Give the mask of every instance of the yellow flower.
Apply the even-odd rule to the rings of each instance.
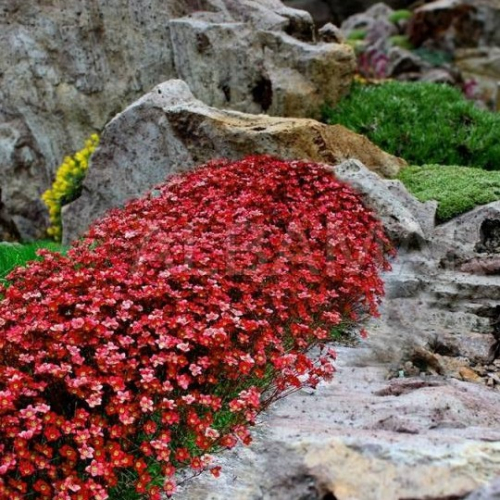
[[[85,143],[86,146],[72,156],[74,157],[66,156],[57,171],[52,188],[43,193],[41,198],[49,210],[49,216],[51,224],[47,231],[48,235],[57,241],[60,241],[62,234],[61,210],[63,205],[68,204],[79,196],[84,178],[89,165],[88,160],[97,147],[99,142],[99,136],[93,133]]]

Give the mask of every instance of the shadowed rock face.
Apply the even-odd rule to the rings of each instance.
[[[85,139],[93,132],[100,131],[113,116],[156,85],[170,78],[181,77],[189,83],[196,97],[211,105],[254,113],[305,116],[316,113],[324,101],[337,102],[349,86],[354,68],[354,55],[346,45],[315,43],[312,19],[307,13],[288,8],[277,0],[139,0],[27,2],[23,0],[0,0],[0,181],[5,209],[21,236],[28,239],[39,236],[45,227],[45,217],[39,197],[49,186],[57,167],[65,156],[81,148]],[[23,196],[18,197],[19,186],[25,186]]]
[[[89,224],[111,207],[118,206],[130,199],[140,196],[171,173],[187,169],[216,157],[236,159],[253,154],[268,154],[287,159],[306,159],[334,165],[350,158],[358,159],[374,171],[386,176],[394,176],[406,162],[385,153],[365,138],[340,126],[330,126],[308,119],[270,117],[263,115],[253,115],[212,108],[195,99],[187,85],[179,80],[172,80],[158,86],[115,118],[105,129],[99,147],[93,156],[81,197],[63,209],[64,242],[68,242],[82,234]]]

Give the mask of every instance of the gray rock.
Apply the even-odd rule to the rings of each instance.
[[[389,190],[394,197],[398,199],[405,208],[410,211],[413,216],[419,223],[426,237],[430,237],[435,228],[436,214],[438,203],[434,200],[423,203],[419,201],[413,196],[408,191],[402,182],[398,180],[390,180],[385,182]]]
[[[494,480],[488,485],[472,493],[465,498],[465,500],[500,500],[500,476]]]
[[[4,231],[2,239],[11,239],[17,237],[24,239],[34,239],[42,237],[45,228],[48,224],[48,215],[40,197],[50,182],[50,177],[43,165],[43,157],[29,128],[19,116],[10,115],[0,110],[0,172],[1,176],[0,185],[0,202]],[[33,221],[38,221],[40,226],[33,225]]]
[[[398,47],[392,47],[389,52],[389,61],[387,71],[388,76],[394,78],[406,73],[419,73],[429,68],[429,64],[427,63],[411,51]]]
[[[248,112],[303,116],[319,113],[320,104],[326,101],[335,104],[348,89],[355,66],[353,50],[346,45],[315,42],[312,19],[308,13],[286,7],[278,0],[204,0],[196,1],[152,0],[146,3],[136,0],[116,0],[112,2],[25,2],[21,0],[0,0],[0,182],[6,212],[24,239],[37,238],[46,226],[46,212],[39,197],[50,185],[57,167],[65,156],[81,148],[86,138],[93,132],[99,132],[114,115],[162,81],[181,76],[190,84],[196,96],[209,104]]]
[[[490,253],[495,251],[500,252],[500,237],[499,233],[500,225],[500,202],[495,202],[478,207],[436,228],[435,235],[436,240],[446,241],[455,243],[455,247],[452,252],[456,259],[467,262],[474,257],[484,257],[484,255],[475,255]]]
[[[397,27],[388,20],[390,16],[394,11],[389,6],[380,2],[373,5],[366,11],[351,16],[342,23],[341,28],[345,35],[348,37],[350,33],[354,30],[362,29],[366,30],[368,34],[371,32],[375,32],[379,34],[383,34],[386,39],[389,35],[397,34]]]
[[[405,247],[410,247],[425,240],[425,235],[418,220],[404,204],[403,196],[393,195],[389,185],[377,175],[369,170],[358,161],[350,160],[332,168],[336,177],[348,183],[364,195],[367,204],[375,211],[382,221],[389,236],[396,243]],[[404,190],[403,186],[398,186],[399,190]],[[394,183],[392,186],[394,191]]]
[[[418,47],[424,44],[429,47],[452,52],[460,48],[489,46],[496,47],[500,46],[500,34],[498,27],[500,20],[500,3],[496,0],[436,0],[415,10],[408,27],[409,36],[413,44]]]
[[[474,98],[480,99],[488,105],[490,109],[499,111],[500,107],[500,94],[499,90],[500,72],[500,47],[491,46],[486,47],[467,49],[460,49],[455,52],[455,64],[461,71],[465,80],[467,80],[472,87],[471,92]]]
[[[345,43],[345,38],[341,30],[336,26],[331,23],[328,23],[318,30],[318,35],[322,41],[329,43]]]
[[[419,76],[419,80],[421,81],[433,83],[440,83],[452,85],[458,85],[463,77],[460,72],[455,69],[449,68],[450,69],[442,68],[433,68],[425,71]]]
[[[252,499],[277,500],[292,498],[310,499],[335,497],[339,500],[365,499],[376,500],[397,500],[403,498],[443,498],[464,496],[495,477],[498,471],[500,452],[497,411],[500,404],[500,395],[484,387],[455,380],[446,381],[432,377],[421,380],[396,379],[388,382],[384,378],[385,370],[379,367],[357,366],[359,349],[340,348],[339,365],[335,380],[323,385],[311,396],[302,391],[277,404],[263,419],[256,431],[256,439],[249,449],[237,449],[216,458],[223,467],[221,479],[214,480],[204,475],[187,482],[179,491],[179,497],[194,500]]]
[[[160,85],[128,108],[109,123],[102,136],[100,146],[94,153],[81,197],[63,210],[64,241],[69,242],[84,231],[90,223],[109,209],[141,195],[156,184],[164,180],[168,174],[187,169],[216,157],[235,159],[251,154],[269,154],[288,159],[307,159],[333,165],[350,158],[356,158],[371,169],[383,175],[394,176],[405,163],[382,151],[365,138],[339,126],[328,126],[313,120],[269,117],[264,115],[252,115],[231,111],[222,111],[205,105],[194,98],[185,82],[173,80]],[[373,173],[373,180],[379,178]]]

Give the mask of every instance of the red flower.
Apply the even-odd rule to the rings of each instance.
[[[41,259],[11,273],[9,288],[0,287],[0,497],[17,498],[29,481],[40,498],[104,499],[125,468],[138,472],[137,491],[158,498],[148,467],[157,461],[167,477],[175,473],[174,464],[201,470],[209,466],[200,456],[212,448],[236,446],[238,439],[249,445],[255,416],[276,399],[304,385],[314,386],[333,375],[332,354],[325,351],[317,361],[307,354],[312,347],[324,345],[343,322],[375,313],[383,287],[379,272],[387,267],[389,244],[377,219],[364,207],[359,196],[320,165],[302,161],[286,162],[267,157],[250,157],[239,162],[215,161],[186,174],[173,176],[144,197],[112,211],[90,228],[65,256],[44,251]],[[174,480],[165,482],[164,491],[171,496],[175,490]]]

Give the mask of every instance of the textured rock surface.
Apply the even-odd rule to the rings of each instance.
[[[500,359],[489,368],[486,361],[493,338],[490,322],[500,303],[500,280],[496,277],[466,274],[457,268],[443,269],[440,262],[442,246],[453,247],[452,232],[441,234],[429,230],[419,252],[402,248],[391,272],[386,275],[387,296],[382,305],[382,318],[370,322],[368,339],[358,346],[338,348],[338,371],[333,381],[322,385],[313,393],[302,391],[280,402],[262,419],[255,442],[250,448],[233,450],[220,456],[224,474],[218,481],[203,475],[183,484],[178,498],[221,500],[231,498],[238,500],[324,499],[351,500],[452,499],[489,500],[498,498],[498,474],[500,470],[500,379],[482,376],[477,363],[481,363],[483,372],[500,368]],[[477,230],[469,238],[471,248],[476,248],[482,241]],[[418,206],[413,218],[425,218]],[[398,367],[395,378],[389,379],[394,366]],[[395,197],[401,187],[392,185]]]
[[[378,175],[367,169],[360,161],[350,160],[332,168],[336,177],[348,183],[364,195],[367,205],[375,211],[381,219],[387,232],[391,239],[401,245],[410,246],[426,239],[422,226],[427,227],[434,221],[436,207],[435,203],[421,203],[411,197],[398,181],[385,181]],[[414,209],[417,216],[410,209],[406,208],[408,198],[412,199]]]
[[[424,44],[434,48],[447,50],[452,52],[458,48],[490,46],[500,46],[500,34],[498,27],[500,20],[500,2],[496,0],[437,0],[415,10],[415,14],[409,25],[409,35],[412,42],[417,46]]]
[[[190,83],[196,96],[211,105],[256,112],[305,116],[318,111],[325,100],[335,103],[348,87],[354,68],[354,55],[347,45],[314,42],[312,21],[309,14],[286,7],[278,0],[152,0],[148,2],[117,0],[111,2],[73,1],[28,2],[21,0],[0,0],[0,185],[5,210],[23,237],[37,236],[45,227],[44,209],[39,199],[41,193],[48,188],[56,168],[64,156],[78,150],[91,133],[100,130],[119,111],[162,81],[180,76]]]
[[[499,91],[500,71],[500,47],[484,47],[482,48],[460,49],[455,52],[455,65],[462,73],[464,78],[475,82],[476,87],[475,92],[483,101],[487,103],[490,109],[500,110],[500,96]]]
[[[466,497],[466,500],[500,500],[500,476],[489,485],[477,491]]]
[[[389,17],[394,11],[386,3],[376,3],[365,11],[351,16],[342,23],[341,28],[343,32],[348,35],[354,30],[363,29],[367,31],[367,36],[369,36],[371,31],[375,31],[379,38],[382,34],[385,37],[397,34],[397,29],[395,25],[389,21]]]
[[[500,202],[494,202],[487,205],[480,206],[446,223],[439,226],[436,230],[436,236],[442,240],[455,242],[452,253],[455,260],[460,260],[473,258],[475,253],[479,253],[477,258],[486,257],[488,253],[500,253],[500,234],[498,234],[500,229]]]
[[[81,234],[88,224],[110,208],[140,195],[172,173],[204,162],[216,157],[238,158],[251,154],[269,154],[291,159],[307,159],[330,164],[337,164],[348,158],[358,159],[373,170],[385,175],[395,175],[405,162],[383,152],[365,138],[339,126],[328,126],[309,119],[276,118],[260,115],[252,115],[231,111],[224,111],[209,107],[194,98],[186,84],[178,80],[172,80],[158,86],[151,92],[132,105],[110,122],[103,133],[99,147],[92,157],[92,163],[85,181],[82,196],[63,210],[63,232],[66,243]]]

